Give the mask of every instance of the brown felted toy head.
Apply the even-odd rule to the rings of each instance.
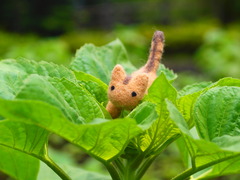
[[[148,86],[148,76],[145,74],[139,74],[132,77],[133,76],[127,76],[122,66],[120,65],[116,65],[113,70],[111,80],[109,85],[108,96],[110,101],[116,106],[120,108],[122,108],[130,110],[137,106],[139,102],[143,97]]]

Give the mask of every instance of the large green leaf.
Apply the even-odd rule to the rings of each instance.
[[[105,109],[101,107],[101,106],[94,98],[90,93],[80,86],[66,79],[49,78],[45,78],[37,75],[31,75],[26,79],[24,84],[21,89],[16,98],[20,99],[24,99],[39,100],[46,102],[55,106],[59,108],[70,121],[77,123],[84,123],[92,121],[95,118],[104,118],[106,113],[107,113]]]
[[[133,119],[123,119],[103,122],[102,120],[96,121],[92,124],[80,125],[74,124],[67,119],[60,110],[51,105],[39,101],[25,100],[0,100],[0,107],[5,107],[0,109],[0,114],[4,117],[8,118],[14,121],[18,121],[33,124],[46,130],[53,132],[66,139],[72,143],[82,148],[89,154],[102,161],[106,162],[119,155],[123,150],[127,144],[129,140],[141,132],[141,130]]]
[[[24,176],[28,176],[27,173],[33,177],[28,179],[34,179],[33,175],[35,172],[35,177],[36,175],[39,164],[33,162],[31,167],[28,169],[33,173],[29,174],[25,167],[20,165],[16,167],[16,162],[22,160],[29,160],[29,155],[34,156],[40,159],[49,164],[53,167],[58,168],[52,163],[47,154],[46,148],[47,142],[47,138],[49,133],[45,130],[41,128],[34,125],[25,124],[24,122],[13,122],[9,120],[1,120],[0,125],[1,132],[0,137],[1,147],[9,147],[9,152],[13,151],[15,153],[11,153],[5,158],[12,158],[13,160],[8,162],[5,167],[1,170],[7,173],[11,176],[15,176],[16,172],[25,172],[25,175],[21,175],[20,179]],[[44,62],[37,63],[33,61],[25,60],[4,60],[0,62],[0,97],[4,99],[14,99],[16,95],[20,93],[22,87],[25,82],[24,80],[29,77],[30,74],[38,74],[42,76],[49,77],[67,78],[74,81],[74,74],[62,66],[58,66],[50,63]],[[0,109],[4,111],[5,106],[1,106]],[[4,163],[3,158],[0,162]],[[24,162],[21,163],[24,165]],[[12,167],[16,169],[10,168]]]
[[[136,69],[128,60],[127,54],[126,50],[121,42],[118,39],[106,45],[101,47],[97,47],[92,44],[87,44],[82,47],[77,51],[74,59],[70,67],[75,71],[81,71],[92,75],[100,79],[105,83],[108,84],[110,80],[111,74],[111,72],[113,68],[116,64],[120,64],[124,66],[125,70],[129,73]]]
[[[177,100],[177,105],[180,111],[183,115],[189,126],[189,127],[193,127],[194,123],[194,121],[192,115],[194,105],[197,99],[202,93],[207,91],[212,88],[222,86],[236,86],[240,87],[240,81],[239,79],[229,78],[224,78],[212,84],[209,82],[204,82],[191,85],[187,86],[180,91],[178,95],[179,96]]]
[[[24,180],[29,179],[34,180],[38,177],[37,176],[39,169],[39,160],[38,160],[35,158],[20,151],[8,147],[4,145],[0,145],[0,158],[1,156],[0,165],[0,171],[1,171],[15,179],[20,180]]]
[[[230,102],[236,100],[231,99],[232,94],[230,89],[234,86],[239,87],[240,85],[240,80],[232,78],[224,78],[209,86],[204,89],[200,83],[200,85],[189,86],[179,93],[182,95],[178,100],[178,107],[183,115],[188,124],[192,127],[196,114],[195,103],[198,104],[198,101],[202,99],[200,95],[208,97],[211,99],[213,98],[214,100],[205,103],[206,106],[201,108],[203,112],[198,107],[200,113],[212,112],[214,117],[211,119],[214,121],[216,117],[223,116],[219,122],[224,121],[224,116],[229,120],[229,117],[234,117],[234,109],[236,110],[240,108],[234,108],[235,105],[226,103],[223,103],[227,101]],[[237,163],[239,158],[237,154],[235,158],[228,157],[232,155],[229,153],[222,156],[223,152],[222,149],[212,154],[207,152],[207,150],[212,148],[211,145],[207,146],[200,151],[199,152],[199,148],[201,143],[206,145],[210,142],[202,142],[202,140],[196,144],[196,140],[191,138],[189,141],[189,136],[184,135],[185,144],[189,144],[186,146],[192,158],[192,166],[204,166],[204,163],[200,163],[201,161],[205,162],[205,167],[210,166],[211,159],[215,164],[210,168],[204,170],[193,176],[196,178],[202,178],[213,177],[217,176],[240,172],[237,168]],[[212,124],[210,127],[208,123],[208,125],[199,127],[205,134],[210,128],[213,135],[215,129],[220,127],[216,124]],[[213,97],[209,94],[219,90],[215,88],[217,87],[227,89],[231,92],[224,92],[227,94],[225,96],[216,93]],[[233,110],[231,113],[227,113],[224,115],[224,111],[220,112],[220,109],[224,109],[223,106],[224,106]],[[217,132],[226,132],[226,130],[231,124],[231,123],[222,126],[223,129]],[[229,134],[234,134],[233,131],[237,130],[237,126],[230,130],[232,130]],[[230,137],[228,137],[227,146],[230,146]],[[232,149],[238,149],[236,142],[235,145]],[[207,104],[211,102],[216,106],[214,107],[209,104]],[[235,117],[235,123],[237,124],[238,120]],[[220,98],[218,102],[215,101]],[[217,153],[219,155],[213,155]],[[216,162],[219,161],[219,164]],[[184,122],[183,120],[181,124]]]
[[[52,63],[42,62],[36,63],[38,62],[27,60],[19,60],[7,59],[9,60],[4,60],[0,61],[0,85],[1,83],[0,92],[0,97],[1,97],[5,99],[13,99],[20,89],[23,83],[24,79],[25,79],[31,74],[38,74],[42,76],[47,76],[52,77],[63,78],[63,77],[70,80],[74,80],[74,74],[69,70],[63,66],[59,66]]]
[[[201,95],[196,102],[193,114],[199,134],[203,139],[211,140],[217,137],[220,137],[224,135],[239,136],[240,134],[240,115],[239,117],[240,111],[240,87],[233,87],[229,86],[229,87],[224,86],[222,87],[216,87],[209,90]]]
[[[175,101],[177,96],[177,92],[174,88],[165,77],[164,73],[160,73],[162,74],[153,82],[152,86],[148,89],[148,94],[145,99],[146,100],[156,104],[156,111],[158,114],[158,118],[152,123],[151,127],[144,132],[141,136],[140,138],[140,142],[138,142],[139,146],[141,149],[141,151],[146,151],[151,155],[158,154],[160,150],[161,152],[161,147],[171,139],[175,139],[178,134],[178,131],[173,125],[169,118],[169,114],[166,107],[165,98],[172,99],[170,100]]]
[[[228,137],[228,140],[226,140],[226,137],[220,137],[225,139],[223,144],[219,143],[224,141],[221,139],[214,139],[213,142],[203,139],[195,139],[189,130],[188,126],[185,120],[181,114],[178,110],[172,103],[168,101],[168,109],[170,113],[170,117],[181,131],[184,141],[189,153],[191,160],[190,168],[178,176],[173,179],[184,179],[198,172],[201,172],[195,175],[195,178],[201,176],[207,177],[207,174],[212,171],[213,173],[208,175],[216,176],[222,173],[222,175],[230,173],[230,172],[226,170],[226,164],[231,165],[230,163],[239,158],[240,154],[239,145],[240,147],[240,141],[237,142],[235,137]],[[235,166],[235,171],[231,173],[235,173],[239,171]],[[202,170],[206,170],[204,171],[201,173]],[[239,139],[239,137],[236,138]],[[218,171],[218,173],[215,172]]]

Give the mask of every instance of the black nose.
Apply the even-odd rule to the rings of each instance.
[[[134,97],[137,96],[137,93],[133,91],[131,94],[133,98]]]

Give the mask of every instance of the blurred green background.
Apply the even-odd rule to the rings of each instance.
[[[63,64],[67,66],[70,62],[76,50],[86,43],[93,43],[99,46],[103,45],[117,38],[123,42],[129,54],[129,58],[135,66],[139,67],[145,63],[147,59],[152,35],[155,30],[160,30],[164,31],[166,40],[165,52],[162,61],[167,67],[174,70],[178,75],[178,79],[173,83],[178,90],[186,85],[202,81],[215,81],[220,78],[227,76],[238,78],[240,77],[240,0],[234,0],[122,0],[54,0],[50,1],[42,0],[0,0],[0,59],[15,58],[22,58],[32,59],[38,61],[51,61],[58,64]],[[59,137],[52,135],[50,143],[53,156],[57,162],[73,164],[92,171],[106,173],[105,169],[99,163],[82,152]],[[148,180],[169,179],[184,169],[177,147],[174,143],[155,161],[143,179]],[[235,175],[233,176],[215,178],[221,180],[238,180],[240,176]],[[10,179],[5,175],[0,174],[0,180]]]

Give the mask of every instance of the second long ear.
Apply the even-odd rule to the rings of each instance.
[[[123,81],[125,79],[126,75],[125,71],[122,66],[118,64],[118,65],[115,66],[112,72],[111,79],[111,81]]]

